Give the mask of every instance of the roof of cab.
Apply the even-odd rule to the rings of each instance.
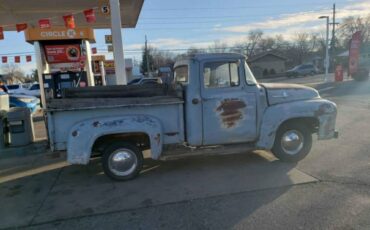
[[[235,58],[237,59],[246,58],[244,55],[236,53],[201,53],[197,54],[191,55],[185,58],[186,59],[191,59],[201,61],[206,59],[210,59],[227,58]]]
[[[186,65],[192,60],[199,61],[217,59],[246,59],[246,56],[236,53],[198,53],[200,54],[195,54],[186,56],[175,62],[174,68],[178,67],[179,66]]]

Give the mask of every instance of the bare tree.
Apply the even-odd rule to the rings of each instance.
[[[306,58],[310,56],[314,52],[319,50],[320,44],[318,41],[318,38],[316,34],[302,33],[297,33],[295,39],[294,38],[294,43],[290,49],[289,53],[291,54],[291,59],[295,60],[295,64],[300,64],[304,62]]]
[[[208,52],[213,53],[224,53],[228,51],[227,46],[227,44],[219,41],[218,39],[217,41],[215,41],[213,45],[209,46],[208,51]]]
[[[250,31],[249,31],[247,36],[245,39],[245,41],[234,44],[233,48],[231,50],[234,52],[240,53],[245,55],[247,56],[251,56],[255,55],[258,51],[257,52],[258,45],[260,42],[263,36],[263,32],[260,30],[252,30]]]
[[[193,47],[189,47],[187,51],[187,55],[192,55],[200,53],[201,53],[205,52],[201,49],[196,48],[198,47],[191,46]]]
[[[16,64],[12,63],[13,64],[4,64],[2,67],[2,72],[10,78],[14,79],[23,80],[25,77],[25,75],[21,68]]]
[[[364,43],[369,43],[370,41],[370,15],[366,16],[368,17],[350,17],[344,18],[338,30],[339,39],[343,46],[347,47],[349,41],[354,33],[358,31],[361,31],[361,36],[363,44]]]

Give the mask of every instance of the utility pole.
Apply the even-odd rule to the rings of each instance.
[[[335,50],[335,44],[336,46],[335,42],[336,38],[335,40],[335,26],[340,23],[336,23],[336,5],[334,2],[333,7],[333,22],[329,24],[333,25],[332,32],[331,49],[331,56],[332,62],[331,60],[332,66],[331,64],[332,68],[334,68],[334,64]]]
[[[149,57],[148,52],[147,41],[147,37],[145,34],[145,49],[146,59],[146,63],[148,76],[148,78],[150,74],[149,65]]]
[[[329,63],[329,20],[330,20],[329,16],[320,16],[319,19],[326,19],[326,46],[325,63],[325,74],[324,81],[327,82],[328,80]]]

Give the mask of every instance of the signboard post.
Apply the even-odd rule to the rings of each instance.
[[[357,31],[357,32],[353,34],[350,45],[349,56],[349,73],[351,76],[357,72],[358,68],[359,57],[360,53],[361,37],[361,31]]]

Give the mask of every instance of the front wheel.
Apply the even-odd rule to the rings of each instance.
[[[115,180],[123,181],[132,179],[136,177],[142,169],[143,163],[143,157],[142,153],[136,146],[129,143],[117,141],[109,145],[104,151],[102,158],[102,162],[104,173],[111,178]]]
[[[288,123],[282,125],[279,129],[276,136],[274,145],[272,151],[275,156],[279,159],[283,161],[290,162],[297,162],[301,160],[310,152],[312,145],[312,134],[310,130],[306,125],[298,123]]]

